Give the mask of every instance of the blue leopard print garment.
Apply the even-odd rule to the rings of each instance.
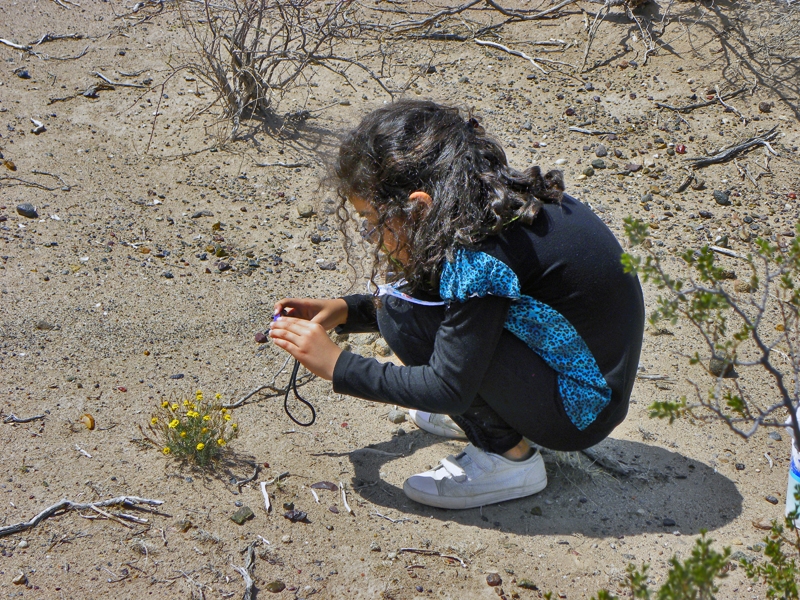
[[[445,264],[440,281],[440,297],[446,301],[465,301],[469,298],[491,295],[513,299],[504,327],[524,342],[535,352],[558,374],[557,379],[566,414],[579,430],[585,430],[609,403],[612,393],[587,345],[566,318],[549,306],[529,296],[521,295],[518,277],[505,263],[485,253],[459,249],[454,261]]]

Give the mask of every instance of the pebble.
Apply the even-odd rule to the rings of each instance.
[[[251,508],[247,506],[244,506],[239,509],[230,517],[232,521],[239,525],[243,525],[247,521],[255,517],[254,513]]]
[[[744,463],[736,463],[735,466],[736,470],[742,471],[740,470],[745,470],[746,466]]]
[[[534,516],[542,516],[543,514],[542,508],[539,506],[535,506],[530,509],[530,514]]]
[[[661,524],[665,527],[672,527],[676,525],[676,521],[674,519],[670,518],[664,518]]]
[[[27,583],[27,578],[24,573],[21,572],[11,580],[14,585],[26,585]]]
[[[765,499],[766,501],[774,505],[777,505],[779,501],[776,497],[769,495],[765,497]]]
[[[561,159],[557,159],[554,164],[558,166],[562,166],[566,164],[567,164],[568,160],[564,158],[559,158]]]
[[[23,549],[28,547],[29,545],[29,544],[26,540],[22,540],[18,543],[18,547]]]
[[[315,211],[313,205],[308,203],[304,203],[297,206],[298,216],[302,218],[308,218],[314,215]]]
[[[212,217],[214,216],[212,212],[207,210],[204,210],[196,212],[190,218],[195,219],[203,217]]]
[[[184,378],[184,374],[182,373],[178,373],[180,374],[174,374],[169,376],[170,379],[178,380]]]
[[[731,192],[724,191],[714,190],[712,195],[717,204],[724,206],[728,206],[732,204],[729,198]]]
[[[51,331],[57,329],[57,326],[46,321],[38,321],[35,326],[35,329],[45,331]]]
[[[220,272],[224,272],[231,269],[231,265],[230,264],[223,261],[222,261],[217,264],[217,267]]]
[[[533,590],[539,590],[538,586],[532,581],[528,579],[522,579],[518,581],[517,586],[524,589]]]
[[[167,279],[173,279],[174,277],[173,273],[171,271],[167,271],[163,273],[163,277]]]
[[[281,542],[287,544],[292,542],[292,540],[291,536],[287,534],[281,537]]]
[[[596,147],[595,152],[596,156],[601,158],[607,156],[608,152],[606,146],[602,144],[600,144]]]
[[[759,103],[758,107],[760,112],[764,113],[768,113],[771,111],[772,105],[771,103],[764,101],[763,101]]]
[[[374,552],[378,552],[382,551],[380,546],[376,541],[372,541],[370,545],[370,551]]]
[[[584,175],[587,177],[593,176],[595,173],[594,167],[590,166],[584,169],[582,173]]]
[[[375,350],[377,354],[384,357],[389,356],[393,353],[387,342],[382,338],[378,338],[374,344]]]
[[[400,410],[393,409],[388,412],[388,420],[394,424],[398,424],[402,423],[406,421],[406,413]]]
[[[591,166],[595,169],[604,169],[606,168],[606,164],[604,160],[600,158],[597,158],[591,162]]]
[[[633,173],[637,172],[642,169],[642,165],[640,164],[633,163],[629,163],[625,165],[624,170]]]
[[[24,217],[33,219],[39,217],[38,213],[36,209],[32,204],[28,203],[22,203],[16,206],[16,210],[18,214]]]
[[[335,262],[329,261],[324,261],[319,263],[318,262],[318,267],[322,270],[331,271],[336,270],[337,266]]]
[[[494,587],[498,586],[502,584],[502,580],[501,576],[497,573],[489,573],[486,577],[487,585]]]
[[[774,440],[778,441],[782,441],[782,436],[777,431],[773,431],[769,433],[769,437]]]
[[[280,580],[276,580],[267,584],[266,587],[267,590],[272,593],[278,593],[283,591],[286,587],[285,583]]]
[[[717,377],[723,377],[731,373],[733,369],[733,365],[729,362],[717,357],[712,357],[709,362],[709,370],[711,374]]]
[[[387,553],[387,559],[391,560],[395,560],[397,557],[397,552],[392,551]]]

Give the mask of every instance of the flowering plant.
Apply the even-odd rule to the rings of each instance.
[[[154,438],[149,440],[165,454],[193,461],[200,466],[205,466],[220,456],[229,442],[238,435],[238,426],[232,419],[231,411],[220,406],[221,394],[216,394],[213,402],[205,400],[201,389],[195,393],[194,400],[184,399],[180,402],[175,400],[162,400],[156,412],[151,415],[148,427]]]

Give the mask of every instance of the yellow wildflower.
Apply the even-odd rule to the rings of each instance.
[[[180,433],[180,437],[182,438],[186,438],[187,436],[187,432],[184,431]]]
[[[198,451],[202,451],[205,447],[205,444],[201,442],[197,444],[196,448]]]
[[[204,427],[201,429],[201,433],[205,434],[206,433],[210,430],[206,427]]]
[[[211,416],[209,415],[204,415],[203,417],[203,421],[209,421],[211,420]]]
[[[174,411],[176,411],[178,409],[178,405],[177,403],[173,403],[171,406],[171,410]]]
[[[168,426],[173,429],[177,427],[180,423],[181,422],[177,419],[173,419],[169,424]]]
[[[184,399],[183,401],[183,405],[186,407],[190,406],[189,405],[189,403],[188,399]]]
[[[167,455],[171,453],[171,451],[170,447],[164,447],[162,450],[163,454]]]
[[[153,417],[152,419],[151,417],[151,423],[152,425],[156,425],[158,423],[158,419],[157,417]]]
[[[226,414],[228,411],[229,410],[224,407],[220,409],[220,413],[222,414]]]
[[[224,439],[221,438],[217,440],[217,444],[220,446],[224,446],[226,443]]]
[[[226,421],[230,421],[231,419],[231,415],[229,414],[225,414],[224,416],[224,420]]]
[[[216,393],[215,395],[215,399],[218,400],[220,400],[222,396],[220,393]]]
[[[238,424],[236,423],[232,423],[231,426],[232,429],[235,430],[238,428]]]
[[[161,403],[161,407],[163,408],[167,408],[169,407],[169,403],[168,401],[164,401]]]

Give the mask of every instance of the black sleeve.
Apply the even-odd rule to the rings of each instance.
[[[378,331],[378,327],[374,297],[370,295],[363,294],[361,295],[349,295],[342,298],[346,302],[348,309],[348,314],[346,323],[337,327],[335,331],[340,334],[347,333],[355,333],[374,332]]]
[[[479,389],[488,367],[488,358],[492,356],[501,336],[511,300],[487,295],[483,298],[472,298],[463,303],[453,302],[447,307],[444,319],[436,335],[433,353],[428,364],[420,366],[399,366],[345,352],[338,358],[333,375],[333,388],[335,392],[410,408],[445,414],[461,414],[470,406]]]

